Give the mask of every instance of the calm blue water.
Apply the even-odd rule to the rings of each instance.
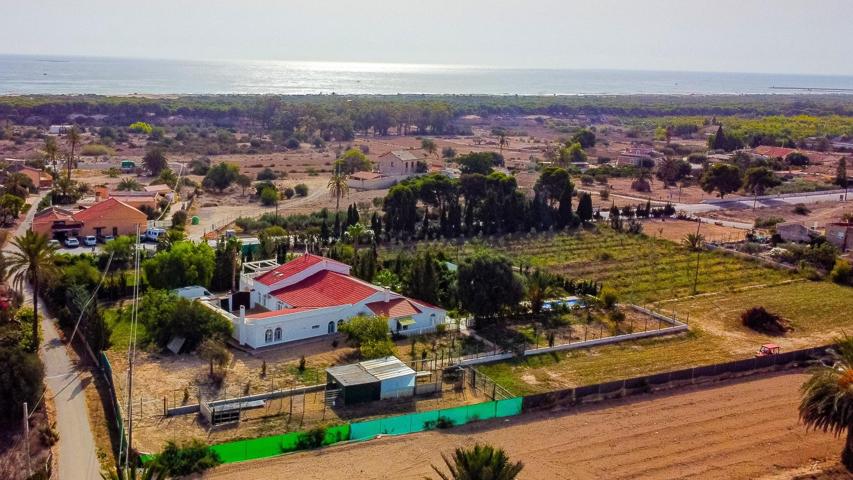
[[[0,55],[0,94],[222,94],[231,93],[254,94],[395,94],[399,93],[524,95],[581,94],[716,94],[799,93],[799,91],[774,89],[770,87],[802,87],[846,90],[853,94],[853,76],[845,76],[590,70],[511,69],[457,66],[315,62],[192,61],[75,57]]]

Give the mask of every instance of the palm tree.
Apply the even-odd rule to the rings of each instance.
[[[121,179],[116,188],[117,190],[122,191],[138,191],[142,190],[142,185],[135,179],[130,177],[126,177]]]
[[[682,240],[682,245],[686,247],[689,250],[694,252],[701,250],[702,246],[704,245],[705,241],[704,235],[697,233],[688,233]]]
[[[50,245],[47,236],[28,230],[25,234],[12,240],[13,249],[7,252],[6,261],[8,272],[12,277],[14,286],[21,289],[25,281],[32,285],[33,293],[33,309],[34,313],[33,334],[33,339],[38,339],[38,299],[40,284],[44,281],[54,276],[58,271],[54,261],[54,255],[57,248]],[[33,341],[34,348],[38,349],[38,341]]]
[[[348,194],[348,182],[347,184],[348,177],[342,173],[338,167],[329,180],[327,187],[331,196],[336,199],[336,215],[339,210],[340,199],[344,196]]]
[[[550,280],[547,275],[536,269],[527,278],[527,296],[533,313],[539,313],[544,305],[544,301],[549,297],[553,296],[556,292]]]
[[[72,166],[74,162],[74,157],[76,146],[80,144],[81,138],[79,131],[76,126],[72,126],[67,133],[67,140],[69,144],[70,150],[67,159],[66,167],[67,171],[67,176],[70,180],[71,174]]]
[[[434,465],[432,467],[443,480],[514,480],[523,468],[523,462],[511,463],[505,452],[488,445],[475,445],[472,449],[457,448],[452,458],[442,455],[445,463],[450,473],[446,474],[441,471]]]
[[[823,363],[815,369],[810,379],[805,382],[801,388],[802,399],[799,408],[800,420],[809,428],[826,432],[831,432],[837,437],[846,431],[846,442],[841,457],[841,461],[849,471],[853,471],[853,337],[845,336],[837,341],[837,347],[831,354],[835,361],[831,366]]]
[[[352,240],[354,245],[354,250],[357,252],[359,245],[359,241],[366,236],[372,237],[373,233],[367,226],[361,223],[356,223],[349,226],[346,231],[346,236]]]
[[[59,155],[59,151],[58,146],[54,137],[47,136],[49,137],[45,137],[44,153],[46,161],[51,165],[54,175],[56,175],[56,161]]]

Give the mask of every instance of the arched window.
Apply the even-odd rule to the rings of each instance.
[[[275,341],[281,341],[282,339],[282,328],[278,327],[275,330],[275,336],[274,334]]]
[[[330,321],[328,324],[327,329],[327,333],[331,334],[335,332],[335,323],[334,321]]]
[[[265,343],[269,343],[273,341],[273,332],[271,329],[267,329],[265,332]]]

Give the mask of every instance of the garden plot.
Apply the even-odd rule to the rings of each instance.
[[[460,259],[477,248],[493,248],[510,256],[516,264],[549,270],[577,280],[594,280],[616,290],[621,301],[643,304],[664,299],[688,296],[693,293],[695,280],[697,293],[715,292],[747,286],[776,283],[793,278],[791,273],[770,268],[759,262],[739,258],[720,252],[692,252],[676,243],[644,235],[631,235],[616,232],[605,226],[599,226],[597,231],[582,230],[567,234],[524,234],[480,243],[471,242],[455,251],[447,250],[451,258],[455,256]]]

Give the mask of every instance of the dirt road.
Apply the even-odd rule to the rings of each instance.
[[[526,465],[520,479],[724,478],[729,479],[784,478],[807,471],[818,462],[834,462],[843,443],[827,434],[806,431],[797,421],[798,388],[807,377],[803,374],[786,374],[745,381],[726,383],[707,388],[648,396],[568,411],[517,417],[499,422],[487,422],[449,430],[387,438],[261,461],[223,466],[204,478],[243,480],[281,478],[318,479],[409,479],[436,478],[429,465],[441,463],[440,454],[459,446],[485,442],[505,448],[513,459],[522,460]]]

